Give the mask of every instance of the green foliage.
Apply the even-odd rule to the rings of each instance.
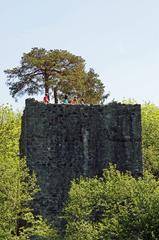
[[[51,226],[47,225],[49,224],[43,220],[41,216],[39,216],[35,218],[31,212],[28,212],[28,214],[25,214],[24,220],[31,226],[29,227],[22,227],[20,233],[20,240],[23,240],[30,239],[30,236],[35,237],[40,240],[56,240],[60,239],[58,238],[56,230]]]
[[[159,176],[159,108],[153,104],[150,103],[146,103],[142,105],[142,134],[143,152],[145,168],[146,169],[152,172],[154,175]]]
[[[93,104],[100,103],[104,97],[103,95],[104,91],[104,86],[100,79],[99,80],[99,75],[92,69],[90,69],[86,75],[86,81],[84,81],[84,88],[80,95],[80,97],[84,99],[85,101],[85,103],[89,103]]]
[[[0,239],[7,240],[27,240],[32,236],[36,234],[37,236],[44,237],[43,239],[53,239],[57,236],[56,231],[47,224],[40,216],[38,217],[34,216],[29,206],[36,192],[39,190],[36,183],[36,178],[34,174],[30,175],[26,165],[26,161],[18,158],[19,148],[20,120],[21,118],[20,113],[14,113],[9,106],[1,106],[0,109],[0,174],[1,178],[0,185]]]
[[[0,154],[4,156],[5,155],[12,157],[18,156],[17,155],[19,151],[19,136],[20,130],[21,114],[19,113],[14,113],[11,108],[12,107],[2,105],[1,107],[0,105]]]
[[[128,239],[126,240],[151,240],[158,239],[159,234],[159,230],[158,226],[159,222],[159,181],[155,179],[152,175],[145,172],[144,178],[135,179],[128,174],[122,174],[113,167],[104,171],[103,178],[101,179],[93,178],[95,179],[87,179],[81,178],[80,181],[73,181],[71,189],[69,193],[69,200],[65,210],[65,216],[67,221],[66,240],[75,239],[79,240],[82,239],[90,240],[91,239],[96,240],[98,239],[109,240],[113,239],[118,240]]]
[[[124,98],[122,101],[123,104],[128,104],[132,105],[137,104],[137,101],[134,99],[130,98],[126,99]]]
[[[70,96],[76,95],[77,96],[84,99],[85,103],[98,103],[102,100],[104,91],[104,86],[92,68],[88,73],[85,70],[85,60],[78,56],[76,56],[69,52],[65,50],[56,50],[58,49],[48,51],[42,48],[34,48],[28,53],[24,53],[21,60],[21,65],[12,69],[8,69],[4,71],[7,75],[7,83],[9,87],[12,97],[17,97],[26,93],[29,95],[32,95],[45,92],[48,93],[51,89],[54,94],[55,103],[57,103],[58,99],[63,99],[66,94]]]
[[[151,103],[144,103],[141,107],[142,128],[142,145],[143,155],[144,165],[144,169],[149,171],[155,175],[155,176],[159,177],[159,108],[155,105]],[[129,104],[136,104],[136,101],[133,99],[130,99],[122,101],[122,103]]]

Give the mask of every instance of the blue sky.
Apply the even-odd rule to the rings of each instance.
[[[93,67],[100,76],[106,87],[106,90],[111,92],[110,100],[115,99],[120,101],[124,98],[134,98],[139,102],[146,101],[150,101],[159,106],[159,13],[159,0],[68,0],[29,0],[25,1],[19,0],[0,0],[1,11],[0,14],[0,54],[1,58],[0,71],[0,104],[10,103],[14,109],[22,109],[24,106],[24,100],[27,96],[23,97],[16,102],[10,97],[8,87],[5,85],[6,77],[3,72],[4,69],[11,68],[19,65],[20,59],[24,52],[29,52],[32,47],[42,47],[48,49],[65,49],[74,54],[82,56],[86,60],[87,68]]]

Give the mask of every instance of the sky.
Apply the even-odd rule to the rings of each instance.
[[[18,100],[17,102],[10,96],[8,87],[6,85],[6,76],[3,71],[20,65],[20,60],[23,54],[30,51],[34,47],[41,47],[47,49],[61,49],[66,50],[85,59],[87,69],[92,68],[98,73],[106,88],[106,92],[110,92],[110,97],[107,102],[114,100],[119,101],[130,98],[136,99],[137,102],[149,101],[159,106],[159,7],[159,0],[59,0],[0,0],[0,55],[1,59],[0,66],[0,104],[10,104],[15,109],[21,110],[24,108],[26,95]]]

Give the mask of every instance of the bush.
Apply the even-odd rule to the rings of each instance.
[[[130,240],[145,240],[158,239],[159,233],[159,181],[154,178],[154,176],[146,172],[145,173],[143,178],[136,179],[128,174],[122,174],[113,167],[111,166],[110,168],[104,171],[103,178],[99,179],[95,178],[93,179],[85,178],[87,179],[81,178],[80,181],[73,181],[71,189],[69,193],[69,200],[65,210],[65,215],[67,223],[66,236],[65,240],[76,239],[102,239],[106,240],[109,239],[121,240],[125,239]]]

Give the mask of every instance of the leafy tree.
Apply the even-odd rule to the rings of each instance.
[[[1,107],[0,105],[0,154],[4,156],[5,155],[13,157],[17,156],[17,155],[19,151],[19,138],[21,123],[21,114],[17,112],[18,113],[14,113],[10,107],[6,105],[7,106],[2,105]]]
[[[159,177],[159,108],[155,105],[154,104],[145,102],[145,103],[141,105],[141,109],[142,127],[142,145],[144,165],[145,170],[147,170],[154,174],[155,176]],[[123,103],[128,104],[136,104],[136,101],[133,99],[127,99],[129,100],[124,100]]]
[[[55,230],[50,226],[39,216],[34,216],[31,209],[30,209],[29,205],[38,189],[36,182],[36,179],[34,174],[31,176],[28,169],[27,169],[25,160],[19,160],[18,154],[19,150],[18,147],[19,143],[20,125],[20,120],[21,116],[20,113],[14,113],[9,106],[0,106],[0,177],[1,175],[0,187],[0,239],[7,240],[25,240],[31,238],[29,237],[35,235],[45,237],[45,239],[56,239],[57,235]]]
[[[86,98],[86,102],[93,103],[99,103],[103,96],[104,90],[104,86],[96,73],[92,69],[87,73],[85,70],[85,61],[81,57],[73,55],[73,54],[65,50],[50,50],[48,51],[43,48],[34,48],[28,53],[24,53],[22,57],[20,66],[12,69],[8,69],[4,71],[7,75],[7,83],[9,87],[12,97],[17,97],[26,93],[29,95],[32,95],[45,92],[45,93],[49,93],[49,91],[53,91],[54,95],[55,103],[59,102],[57,98],[62,99],[66,93],[70,96],[75,95]],[[89,96],[86,94],[90,94]]]
[[[84,88],[80,96],[82,98],[85,100],[85,103],[90,103],[95,104],[101,102],[102,100],[102,98],[106,97],[102,94],[104,93],[104,88],[103,84],[99,78],[99,75],[92,69],[90,69],[86,75],[86,81],[84,83]]]
[[[100,179],[96,178],[92,179],[86,178],[87,179],[81,178],[80,181],[73,181],[71,189],[69,193],[69,200],[65,210],[65,215],[67,222],[66,235],[65,240],[75,239],[78,240],[82,239],[91,240],[89,239],[97,240],[102,239],[107,240],[124,240],[122,239],[135,240],[139,239],[142,240],[158,240],[159,232],[158,226],[159,222],[159,181],[152,175],[146,172],[143,178],[136,179],[128,174],[122,174],[113,167],[111,167],[104,171],[103,178]]]
[[[143,150],[143,154],[144,158],[145,168],[152,172],[154,175],[159,176],[159,108],[153,104],[149,103],[146,103],[142,105],[142,134]]]

